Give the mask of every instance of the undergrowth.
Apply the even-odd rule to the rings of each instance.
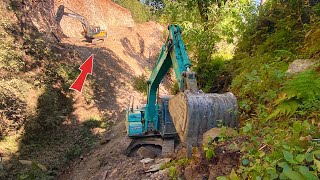
[[[247,16],[246,12],[241,12],[242,22],[246,25],[244,29],[229,18],[219,19],[219,10],[223,11],[225,7],[213,4],[214,12],[208,11],[206,15],[213,20],[204,22],[204,27],[200,26],[201,18],[197,8],[191,7],[189,1],[180,3],[175,1],[165,11],[174,22],[181,22],[184,32],[187,48],[194,59],[195,67],[198,77],[199,86],[206,92],[212,92],[222,76],[232,75],[232,80],[229,90],[236,95],[241,115],[241,122],[240,136],[246,137],[246,141],[240,143],[233,139],[229,139],[235,147],[239,147],[242,157],[240,167],[218,179],[319,179],[320,175],[320,99],[320,66],[319,62],[320,54],[320,33],[319,29],[320,9],[320,3],[316,1],[306,1],[296,0],[284,1],[270,0],[255,11],[251,9],[251,15]],[[233,57],[226,61],[226,57],[218,56],[213,56],[217,53],[215,45],[222,40],[218,38],[227,39],[238,38],[234,44],[237,45]],[[288,72],[289,64],[300,58],[306,62],[316,62],[305,70],[297,73]],[[238,32],[235,34],[226,27],[226,35],[218,31],[213,34],[209,32],[219,29],[219,23],[224,20],[231,20],[227,23],[231,28],[234,24]],[[205,155],[208,160],[216,156],[216,144],[205,146]],[[188,19],[178,16],[184,13],[184,5],[188,11]],[[222,17],[227,17],[228,12],[224,12]],[[230,15],[235,17],[237,10]],[[238,8],[241,2],[236,2]],[[217,142],[217,144],[226,144],[223,142]],[[175,174],[174,170],[169,174]],[[232,7],[226,10],[231,11]],[[240,37],[241,29],[243,33]]]
[[[261,7],[260,13],[255,22],[248,29],[243,38],[239,43],[235,56],[230,63],[234,70],[231,91],[237,95],[242,115],[245,120],[242,130],[243,135],[249,136],[249,140],[243,144],[241,151],[243,161],[239,169],[234,171],[228,176],[219,178],[222,179],[318,179],[320,172],[320,147],[319,142],[320,134],[319,130],[320,110],[319,102],[320,96],[319,63],[315,64],[306,71],[293,74],[287,72],[289,64],[295,60],[300,58],[318,62],[317,58],[320,51],[316,50],[320,42],[308,36],[316,36],[315,27],[319,27],[318,21],[319,17],[315,15],[320,4],[304,5],[301,1],[287,2],[269,1],[266,6]]]
[[[112,1],[120,5],[129,10],[132,14],[133,19],[137,22],[146,22],[150,20],[152,16],[150,9],[145,5],[139,1],[131,0],[114,0]]]
[[[146,75],[142,74],[143,75],[139,75],[139,76],[134,78],[133,87],[133,88],[141,93],[147,94],[147,87],[148,87],[147,83],[147,79]]]

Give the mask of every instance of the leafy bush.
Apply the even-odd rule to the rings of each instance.
[[[303,115],[310,113],[320,113],[320,76],[317,72],[310,70],[297,75],[293,78],[285,82],[283,88],[282,92],[278,99],[275,102],[277,106],[276,110],[268,117],[270,118],[280,116],[290,116],[294,114],[298,111],[298,114]]]
[[[49,180],[54,179],[54,177],[49,175],[45,167],[39,163],[33,162],[29,165],[32,167],[27,170],[27,171],[20,174],[17,179],[20,180],[27,180],[44,179]]]
[[[41,33],[35,33],[31,35],[26,35],[22,38],[24,39],[23,47],[27,55],[29,55],[33,57],[38,61],[40,61],[46,58],[53,60],[55,59],[55,55],[51,50],[50,43],[49,45]]]
[[[10,133],[10,132],[14,132],[20,129],[26,119],[26,102],[25,102],[7,89],[5,89],[5,86],[1,86],[3,87],[0,87],[0,110],[1,108],[0,115],[0,120],[1,118],[0,125],[0,140]],[[3,85],[3,83],[0,83],[1,84]]]
[[[264,125],[264,130],[261,132],[261,122],[256,120],[252,119],[253,124],[248,124],[243,128],[243,132],[250,137],[249,141],[245,142],[242,146],[241,152],[243,153],[243,163],[241,167],[235,172],[240,176],[239,179],[254,179],[258,178],[267,179],[317,179],[316,177],[320,175],[320,170],[318,165],[319,151],[319,145],[312,141],[312,137],[319,137],[319,132],[317,132],[317,124],[306,120],[304,121],[295,120],[270,124],[270,123]],[[244,163],[246,160],[250,163]],[[247,127],[251,127],[249,131]]]
[[[209,61],[197,64],[196,68],[195,66],[195,70],[197,73],[197,77],[199,86],[202,87],[204,92],[212,92],[212,89],[217,86],[218,79],[220,75],[221,75],[225,68],[225,60],[221,57],[217,57],[213,59],[210,59]]]
[[[133,86],[135,90],[136,90],[142,93],[147,94],[147,89],[148,85],[147,82],[146,77],[143,73],[142,75],[138,75],[140,76],[134,78]]]
[[[131,11],[133,19],[137,22],[145,22],[149,21],[151,17],[151,13],[148,7],[140,2],[141,1],[131,0],[112,0],[116,3],[126,8],[130,11]]]
[[[313,21],[319,17],[312,16],[313,12],[309,11],[311,6],[301,4],[302,1],[283,2],[277,1],[271,1],[261,9],[260,15],[248,30],[240,41],[234,59],[230,61],[234,71],[234,78],[231,89],[238,97],[239,105],[246,120],[246,124],[242,129],[243,134],[250,139],[242,145],[241,151],[243,155],[242,167],[223,179],[318,179],[320,174],[319,163],[319,145],[316,141],[320,136],[318,129],[319,123],[319,77],[319,72],[312,69],[290,77],[284,75],[289,63],[300,57],[317,57],[318,50],[312,49],[317,47],[317,41],[312,40],[316,35],[314,28],[319,26]]]
[[[10,35],[6,30],[14,27],[14,23],[6,19],[1,19],[0,22],[0,69],[8,70],[9,71],[14,72],[18,72],[24,69],[25,63],[22,59],[22,53],[23,52],[19,51],[20,45],[15,42],[15,38],[11,36]]]

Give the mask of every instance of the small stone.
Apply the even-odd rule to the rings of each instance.
[[[110,177],[111,177],[115,176],[118,172],[118,169],[117,168],[115,169],[111,172]]]
[[[141,163],[146,164],[150,163],[154,161],[155,160],[150,158],[147,158],[140,160]]]
[[[106,139],[100,141],[101,146],[102,145],[107,143],[111,140],[109,139],[106,138]]]

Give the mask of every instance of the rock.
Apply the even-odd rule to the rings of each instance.
[[[224,133],[224,137],[225,136],[228,137],[234,137],[238,135],[238,134],[234,129],[226,127],[225,131],[221,128],[213,128],[204,133],[203,136],[202,144],[203,146],[207,145],[209,140],[214,140],[222,135],[223,135],[222,133]]]
[[[118,172],[118,169],[116,168],[110,173],[110,177],[114,177]]]
[[[155,180],[167,180],[169,179],[168,174],[169,171],[168,168],[167,169],[161,170],[157,172],[152,174],[150,177]]]
[[[288,75],[296,74],[302,72],[306,70],[315,64],[315,61],[314,61],[310,59],[298,59],[294,61],[289,65],[287,72],[287,76]]]
[[[146,164],[150,163],[154,161],[155,160],[150,158],[147,158],[140,160],[141,163]]]
[[[163,164],[159,163],[161,164],[157,164],[150,166],[150,168],[144,172],[147,172],[145,173],[150,172],[154,172],[159,171],[161,167]]]
[[[154,172],[159,171],[162,166],[167,163],[170,162],[171,159],[169,158],[163,158],[165,159],[160,159],[155,162],[156,163],[158,164],[155,164],[149,167],[149,169],[144,172]]]
[[[155,158],[157,154],[151,150],[147,148],[143,147],[140,147],[137,152],[137,154],[138,154],[140,158]]]
[[[107,138],[100,141],[101,146],[102,145],[107,143],[110,142],[111,139],[109,138]]]

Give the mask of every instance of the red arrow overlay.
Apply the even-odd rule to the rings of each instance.
[[[93,59],[94,55],[92,54],[79,68],[81,71],[80,75],[78,76],[75,82],[71,85],[70,89],[76,90],[77,91],[81,93],[82,91],[83,85],[85,81],[88,74],[92,75],[93,63]]]

